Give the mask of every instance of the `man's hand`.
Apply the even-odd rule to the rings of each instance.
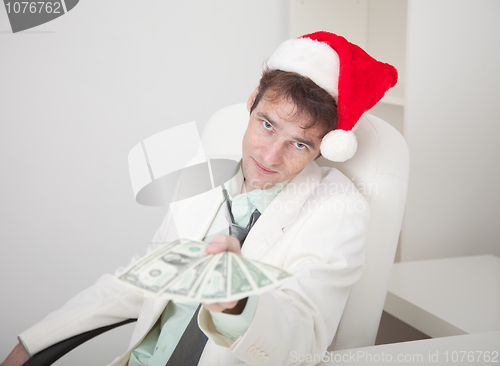
[[[211,242],[207,245],[206,249],[207,253],[212,254],[216,254],[225,251],[229,251],[241,255],[240,243],[235,237],[226,235],[222,233],[215,235]],[[203,307],[210,311],[215,312],[222,312],[236,315],[241,314],[247,302],[247,298],[237,301],[208,304],[202,303]]]
[[[210,254],[217,254],[224,251],[228,251],[233,252],[241,256],[240,242],[234,237],[220,233],[216,234],[209,244],[206,247],[206,252]]]
[[[30,359],[30,357],[24,346],[23,346],[21,342],[20,341],[0,366],[20,366]]]

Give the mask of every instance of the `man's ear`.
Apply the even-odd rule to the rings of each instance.
[[[254,103],[257,95],[258,95],[259,90],[259,86],[257,86],[255,90],[254,90],[250,96],[247,101],[247,109],[250,113],[250,110]]]

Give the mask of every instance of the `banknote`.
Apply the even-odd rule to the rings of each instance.
[[[248,273],[237,259],[236,256],[231,256],[231,274],[230,293],[228,297],[233,298],[235,297],[240,298],[245,297],[252,293],[255,288],[252,284],[248,278]]]
[[[177,301],[198,301],[208,303],[234,301],[251,295],[258,294],[276,287],[293,276],[289,273],[278,268],[249,259],[231,252],[224,252],[212,255],[205,252],[206,243],[197,240],[187,239],[181,239],[163,245],[133,264],[123,272],[115,277],[116,280],[139,289],[149,296],[160,297]]]
[[[206,277],[205,274],[211,266],[211,264],[215,258],[207,256],[207,259],[200,262],[193,267],[186,271],[177,281],[173,283],[171,287],[168,288],[161,294],[172,299],[179,300],[187,298],[193,298],[194,300],[196,294],[195,290],[199,289],[201,283],[204,279]]]
[[[205,281],[196,297],[200,301],[209,303],[214,302],[221,302],[228,301],[228,289],[229,279],[231,275],[229,271],[229,265],[228,263],[230,252],[223,252],[215,255],[217,257],[215,265],[211,271],[205,275]]]
[[[209,259],[205,249],[206,244],[202,242],[197,242],[185,239],[180,239],[176,241],[162,245],[158,249],[147,255],[135,263],[124,272],[117,277],[120,281],[138,288],[150,295],[159,295],[177,282],[187,272],[202,261]]]

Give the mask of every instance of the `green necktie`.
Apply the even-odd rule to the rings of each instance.
[[[242,246],[250,230],[253,226],[261,214],[257,209],[252,213],[249,221],[246,227],[243,227],[236,224],[232,212],[232,203],[229,197],[226,189],[223,189],[223,193],[225,200],[225,215],[229,225],[229,235],[236,237],[240,242],[240,246]]]

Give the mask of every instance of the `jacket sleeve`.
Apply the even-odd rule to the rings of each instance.
[[[352,285],[359,279],[364,258],[364,245],[369,219],[369,211],[368,204],[362,195],[355,191],[339,193],[318,201],[308,201],[293,224],[283,229],[284,234],[273,246],[272,263],[294,274],[294,278],[286,282],[277,289],[260,295],[255,315],[250,326],[244,335],[235,341],[230,340],[216,331],[211,318],[206,310],[201,311],[199,317],[200,326],[210,339],[218,345],[226,348],[235,356],[247,364],[254,365],[265,363],[271,365],[313,365],[321,361],[336,332]]]
[[[51,313],[32,327],[22,332],[19,336],[30,355],[33,355],[61,341],[90,330],[117,323],[124,320],[138,317],[144,298],[141,292],[130,287],[119,283],[113,279],[114,275],[106,274],[99,278],[95,284],[84,290],[72,298],[59,309]],[[148,253],[158,247],[157,243],[164,242],[170,239],[168,229],[169,216],[168,213],[148,247]],[[117,274],[126,268],[121,266],[114,272]],[[134,256],[129,265],[135,262],[140,257]]]

